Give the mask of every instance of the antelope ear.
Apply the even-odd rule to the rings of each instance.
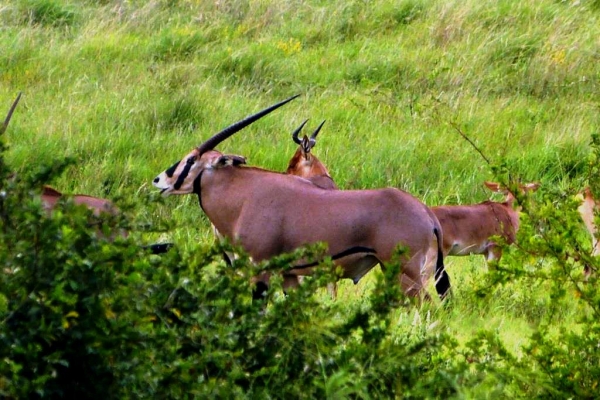
[[[212,166],[215,168],[220,168],[226,166],[236,166],[242,164],[246,164],[246,161],[245,157],[240,156],[236,155],[223,155],[219,157],[214,161],[213,160]]]
[[[530,191],[536,191],[541,185],[541,183],[537,182],[532,182],[534,183],[529,183],[522,185],[521,185],[520,189],[525,192]]]
[[[484,184],[487,188],[494,192],[500,192],[502,193],[507,192],[503,189],[502,189],[499,183],[486,181],[485,180]]]

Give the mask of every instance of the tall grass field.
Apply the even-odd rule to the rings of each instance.
[[[600,262],[590,256],[592,239],[577,216],[578,195],[586,186],[599,187],[600,79],[600,0],[447,1],[431,0],[241,0],[219,1],[189,0],[6,0],[0,4],[0,116],[4,116],[20,91],[23,95],[3,138],[1,198],[10,199],[12,187],[20,201],[0,203],[2,221],[0,312],[0,395],[11,398],[89,396],[117,398],[600,398],[600,293],[595,271]],[[243,275],[230,271],[221,258],[209,221],[193,195],[160,198],[151,180],[209,137],[235,121],[296,94],[301,96],[218,145],[218,151],[245,156],[249,165],[284,172],[297,147],[290,134],[307,118],[309,131],[326,119],[313,152],[326,166],[340,189],[400,188],[430,206],[473,203],[504,198],[485,189],[485,180],[508,184],[541,182],[540,189],[529,198],[518,198],[524,209],[517,243],[507,248],[502,261],[488,265],[482,256],[449,257],[444,261],[452,283],[452,298],[441,303],[430,285],[433,302],[421,303],[401,296],[378,266],[357,284],[341,280],[337,300],[332,300],[324,288],[327,274],[284,298],[276,281],[266,308],[249,302],[249,277],[258,267],[241,259]],[[58,215],[35,214],[36,191],[32,183],[49,185],[65,193],[83,193],[117,201],[130,219],[144,222],[127,240],[111,243],[91,236],[90,242],[77,242],[68,208]],[[176,247],[163,257],[144,255],[131,243],[174,242]],[[81,263],[102,276],[70,274]],[[35,250],[44,243],[63,250]],[[75,221],[90,216],[75,208]],[[45,226],[61,234],[35,233]],[[281,268],[285,260],[276,260],[268,268]],[[67,354],[81,344],[76,360]],[[593,271],[584,277],[584,265]]]

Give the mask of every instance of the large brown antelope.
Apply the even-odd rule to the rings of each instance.
[[[109,200],[81,194],[71,195],[65,195],[57,190],[47,185],[43,185],[41,196],[40,196],[44,210],[50,213],[57,205],[61,199],[70,199],[74,204],[83,205],[92,211],[94,215],[99,216],[103,213],[107,213],[115,216],[119,211],[115,205]],[[149,249],[152,254],[159,254],[164,253],[170,249],[173,245],[172,243],[159,243],[142,247]],[[13,103],[0,129],[1,136],[6,130],[13,114],[21,98],[20,92],[16,99]],[[119,235],[128,236],[128,232],[122,231]]]
[[[219,153],[214,148],[233,134],[295,98],[294,96],[230,126],[208,139],[154,179],[153,183],[164,196],[179,194],[196,194],[201,207],[217,230],[234,244],[239,245],[257,262],[288,252],[312,243],[323,242],[328,243],[328,253],[343,270],[342,277],[351,279],[356,283],[373,267],[390,261],[398,245],[406,249],[401,261],[403,268],[400,281],[407,295],[417,296],[424,286],[422,276],[429,259],[436,259],[435,269],[436,289],[441,298],[447,295],[450,288],[449,278],[444,268],[439,223],[429,208],[408,193],[392,188],[373,190],[325,190],[300,177],[244,166],[244,157]],[[296,285],[298,276],[311,274],[311,265],[298,265],[284,272],[284,280]],[[263,277],[258,284],[253,297],[260,297],[268,285],[268,277]]]
[[[515,197],[511,192],[500,187],[499,183],[485,182],[486,187],[495,192],[500,192],[506,195],[505,202],[486,201],[478,204],[437,206],[431,208],[441,224],[443,232],[443,250],[444,256],[461,256],[473,254],[481,254],[485,256],[487,261],[497,260],[501,258],[502,248],[493,240],[494,236],[502,237],[507,244],[514,244],[519,226],[519,208],[514,207]],[[521,191],[534,191],[539,187],[539,183],[532,183],[520,186]]]

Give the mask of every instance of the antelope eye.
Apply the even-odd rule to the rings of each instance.
[[[195,157],[191,157],[186,160],[186,164],[193,164],[195,162],[196,158]]]

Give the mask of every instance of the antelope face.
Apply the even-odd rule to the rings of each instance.
[[[312,155],[309,153],[316,143],[316,141],[314,138],[310,139],[305,134],[300,144],[299,151],[300,149],[301,154],[304,159],[305,160],[309,162],[311,161]]]
[[[302,139],[297,138],[300,132],[307,122],[309,120],[305,120],[292,134],[292,138],[295,143],[299,145],[299,146],[294,155],[290,160],[286,173],[303,177],[308,177],[312,175],[311,170],[315,161],[315,157],[311,154],[311,150],[316,144],[316,138],[325,121],[320,124],[310,137],[304,135]]]
[[[161,195],[166,196],[173,194],[188,194],[193,192],[194,182],[200,175],[206,164],[206,160],[212,151],[200,156],[198,149],[194,149],[182,159],[160,174],[153,180],[153,185],[161,190]]]
[[[237,166],[246,162],[245,157],[234,155],[224,155],[217,151],[208,151],[201,155],[199,149],[195,149],[179,161],[156,177],[153,182],[154,186],[160,189],[163,196],[167,196],[171,194],[188,194],[194,192],[195,186],[203,171],[210,169],[216,169],[228,166]]]

